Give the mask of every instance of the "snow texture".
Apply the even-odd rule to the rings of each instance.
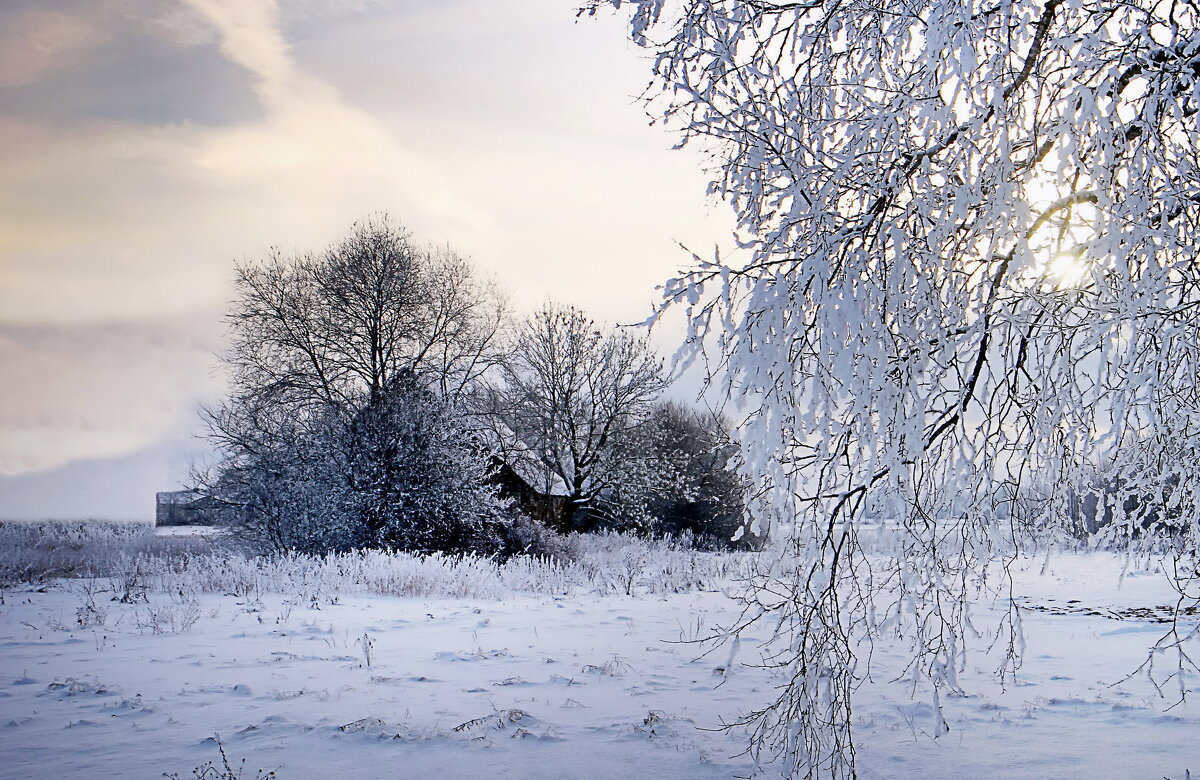
[[[719,591],[656,595],[644,579],[629,597],[568,587],[560,595],[509,590],[488,598],[397,597],[336,592],[328,581],[321,596],[304,598],[284,587],[238,595],[203,591],[181,578],[182,592],[153,587],[128,593],[119,580],[56,580],[44,588],[9,589],[0,608],[0,778],[154,777],[169,771],[182,777],[218,756],[217,735],[234,765],[277,771],[279,777],[729,778],[753,772],[744,734],[711,729],[763,703],[778,681],[755,665],[759,636],[743,635],[732,665],[728,646],[713,651],[688,641],[710,635],[737,617],[736,603]],[[907,647],[882,641],[855,651],[872,654],[872,676],[853,697],[861,778],[1036,778],[1165,777],[1175,780],[1200,769],[1195,740],[1200,719],[1194,699],[1173,707],[1177,691],[1160,696],[1143,676],[1122,681],[1165,628],[1158,620],[1173,592],[1150,560],[1133,565],[1110,554],[1063,554],[1015,564],[1015,593],[1023,605],[1026,665],[1002,687],[993,676],[1004,650],[986,650],[1006,607],[976,603],[977,630],[955,678],[963,693],[940,697],[948,732],[935,739],[942,726],[927,690],[914,691],[904,675]]]

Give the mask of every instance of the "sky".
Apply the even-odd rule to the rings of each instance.
[[[619,16],[577,19],[570,0],[4,0],[0,19],[0,517],[95,517],[150,519],[154,491],[178,487],[193,459],[204,457],[198,406],[221,396],[223,381],[219,360],[234,262],[263,257],[274,246],[289,254],[321,249],[337,240],[355,221],[384,211],[424,242],[450,245],[500,282],[520,313],[549,300],[577,305],[599,320],[625,324],[645,319],[659,284],[690,262],[680,243],[705,254],[730,231],[724,207],[707,199],[704,161],[651,121],[638,98],[650,77],[647,56],[626,40]]]

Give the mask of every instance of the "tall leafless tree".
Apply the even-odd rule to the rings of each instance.
[[[430,249],[414,244],[409,233],[384,217],[355,225],[348,237],[319,255],[285,256],[275,250],[266,261],[238,265],[235,280],[237,299],[228,317],[233,339],[224,361],[231,368],[236,392],[271,392],[282,389],[301,403],[334,404],[352,410],[376,397],[396,375],[410,374],[448,400],[457,401],[500,359],[502,330],[507,320],[507,300],[490,280],[479,279],[469,262],[448,248]]]
[[[454,534],[424,534],[412,525],[446,524],[456,511],[468,526],[476,515],[495,512],[459,409],[484,374],[498,363],[507,302],[492,283],[477,277],[469,263],[449,249],[427,249],[414,243],[409,233],[383,217],[355,225],[348,236],[319,255],[285,256],[276,251],[265,261],[238,265],[235,280],[237,297],[228,317],[232,338],[224,359],[232,374],[231,392],[223,404],[206,412],[210,435],[225,456],[211,481],[215,493],[240,506],[246,525],[270,546],[321,549],[370,545],[444,545]]]
[[[646,341],[619,330],[605,333],[579,309],[548,304],[519,326],[511,352],[499,375],[501,379],[491,390],[488,408],[496,437],[508,459],[527,463],[526,472],[541,475],[540,490],[562,489],[569,498],[572,516],[565,521],[570,529],[586,528],[589,508],[612,481],[616,440],[643,422],[665,385],[661,361]]]

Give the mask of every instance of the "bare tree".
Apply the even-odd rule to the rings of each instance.
[[[457,512],[462,528],[493,520],[497,510],[459,407],[498,360],[507,304],[491,283],[477,278],[468,262],[447,249],[425,250],[385,217],[356,225],[346,238],[319,255],[284,256],[275,251],[266,262],[239,264],[235,280],[238,296],[228,317],[233,339],[224,358],[232,373],[232,390],[226,402],[206,413],[210,435],[225,455],[209,486],[213,493],[240,507],[244,528],[270,547],[321,550],[364,546],[453,547],[479,536],[439,532]]]
[[[526,470],[543,476],[542,490],[557,486],[569,496],[572,517],[563,519],[571,530],[588,526],[588,512],[600,494],[612,483],[617,440],[643,422],[665,385],[661,362],[644,339],[634,337],[623,331],[601,332],[596,323],[576,308],[546,305],[518,328],[511,352],[500,373],[501,380],[490,392],[488,406],[495,436],[509,460],[524,460],[533,467]]]
[[[591,0],[585,11],[608,5],[629,10],[633,40],[654,51],[651,109],[713,154],[718,166],[711,189],[734,208],[745,256],[704,261],[665,287],[666,298],[690,314],[692,348],[715,350],[716,380],[743,402],[747,476],[755,481],[758,523],[783,516],[794,529],[795,580],[753,594],[750,615],[767,615],[778,628],[775,660],[788,682],[777,699],[749,718],[759,754],[784,756],[790,775],[848,777],[855,774],[850,695],[866,671],[855,664],[854,647],[881,632],[881,616],[911,644],[911,669],[937,696],[956,687],[952,670],[965,663],[968,592],[1032,530],[1068,524],[1071,497],[1086,493],[1096,464],[1112,464],[1124,494],[1152,497],[1125,513],[1119,495],[1109,539],[1131,541],[1154,505],[1170,536],[1181,605],[1195,604],[1200,557],[1200,472],[1191,467],[1200,453],[1200,153],[1200,10],[1191,2],[1060,0],[885,2],[874,0]],[[896,518],[902,528],[901,555],[868,560],[857,534],[867,516]],[[1190,663],[1182,644],[1197,635],[1178,626],[1154,650],[1175,649],[1171,675],[1179,680]],[[1019,502],[1030,482],[1048,488],[1043,501]]]
[[[507,301],[490,280],[480,280],[469,263],[449,249],[428,249],[413,244],[410,234],[384,217],[356,225],[348,237],[319,255],[286,257],[275,250],[267,261],[239,264],[234,282],[238,297],[228,318],[234,339],[224,359],[233,371],[236,389],[248,393],[287,388],[289,395],[310,403],[329,403],[350,408],[376,397],[395,376],[411,375],[452,402],[460,399],[502,357],[501,336],[507,317]]]

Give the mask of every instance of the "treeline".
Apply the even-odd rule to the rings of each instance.
[[[503,293],[450,248],[422,246],[385,217],[356,224],[345,238],[322,253],[286,256],[275,250],[265,259],[236,266],[236,298],[227,317],[231,338],[222,357],[230,373],[230,392],[223,402],[204,411],[209,436],[221,455],[216,465],[198,479],[199,487],[238,534],[262,549],[326,552],[376,548],[422,552],[465,551],[493,554],[554,551],[562,532],[608,530],[684,538],[708,548],[751,544],[753,538],[740,536],[746,490],[730,464],[737,451],[718,415],[661,400],[667,384],[662,361],[644,339],[622,330],[603,329],[578,309],[549,303],[524,321],[514,321]]]

